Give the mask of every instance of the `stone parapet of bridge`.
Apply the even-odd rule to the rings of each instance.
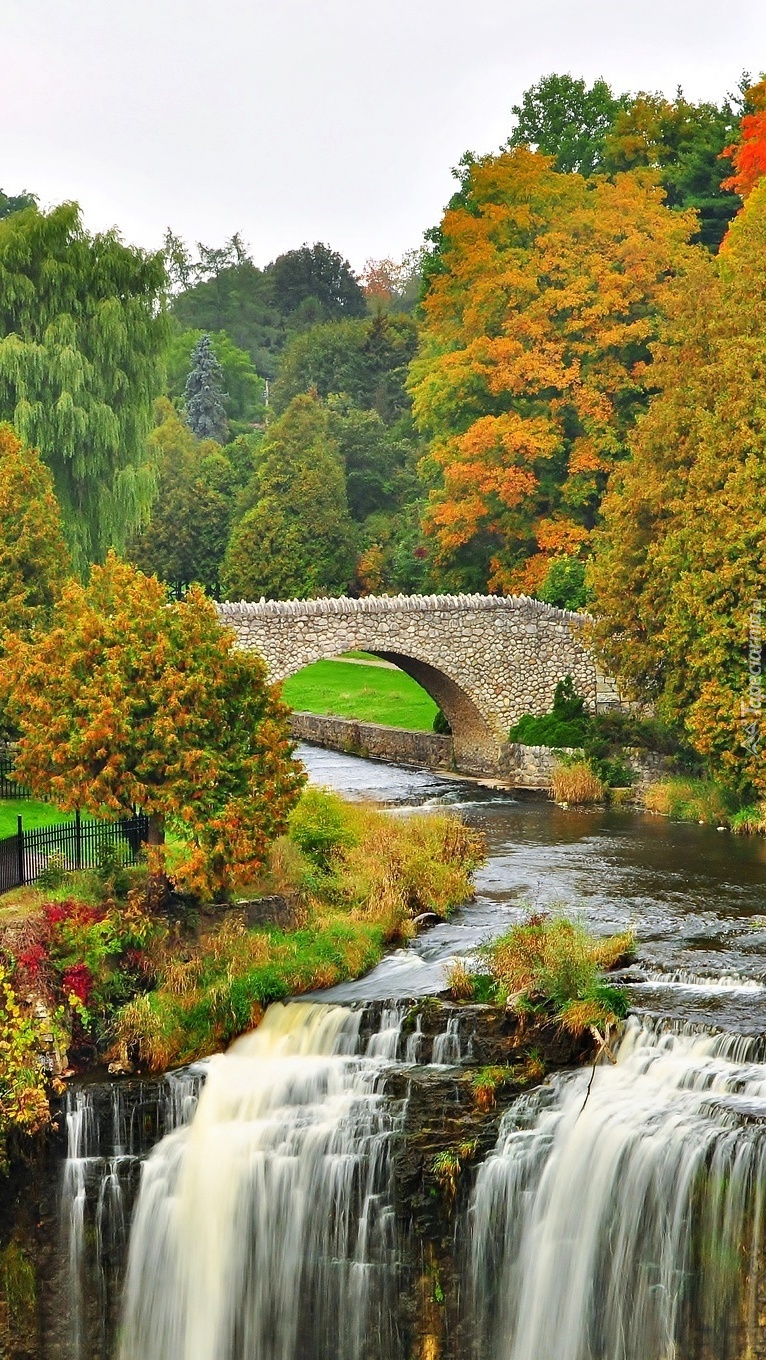
[[[227,603],[218,606],[222,623],[235,632],[239,647],[262,654],[272,681],[281,681],[315,661],[353,650],[364,650],[393,663],[412,676],[435,699],[451,725],[457,767],[470,772],[494,772],[511,726],[525,713],[543,714],[551,709],[556,684],[568,674],[591,711],[620,702],[614,686],[600,673],[586,640],[587,617],[523,596],[460,595],[401,596]]]

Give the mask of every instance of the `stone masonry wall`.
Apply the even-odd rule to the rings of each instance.
[[[326,748],[403,765],[409,765],[432,770],[448,771],[454,769],[452,737],[432,733],[408,730],[335,717],[295,711],[291,719],[292,734],[297,738]]]
[[[419,682],[442,708],[454,733],[454,755],[458,768],[477,773],[494,771],[510,727],[526,712],[540,714],[550,710],[556,684],[569,673],[590,709],[615,704],[619,697],[599,671],[582,637],[587,618],[523,596],[440,595],[221,604],[219,610],[222,623],[234,630],[241,648],[257,650],[266,660],[271,680],[280,681],[314,661],[360,648],[394,662]]]

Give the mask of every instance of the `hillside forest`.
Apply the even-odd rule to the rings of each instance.
[[[303,244],[259,268],[239,233],[220,246],[189,245],[171,232],[156,252],[131,247],[115,232],[90,234],[75,202],[41,209],[33,193],[0,194],[0,496],[0,634],[45,628],[68,573],[83,578],[113,550],[181,597],[193,582],[218,599],[437,591],[525,593],[562,608],[590,610],[603,661],[632,697],[684,735],[717,773],[746,793],[766,793],[763,756],[753,735],[753,639],[766,561],[766,81],[746,77],[721,104],[613,91],[607,83],[551,74],[529,89],[510,113],[508,139],[497,152],[464,154],[443,217],[402,260],[369,260],[360,275],[328,243]]]

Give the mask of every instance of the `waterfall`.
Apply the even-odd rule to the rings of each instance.
[[[434,1038],[432,1062],[436,1065],[460,1065],[462,1058],[460,1035],[460,1018],[458,1014],[448,1018],[446,1030]]]
[[[84,1360],[86,1355],[108,1355],[112,1326],[119,1304],[120,1283],[126,1257],[130,1219],[141,1163],[158,1137],[192,1119],[202,1079],[201,1069],[190,1069],[147,1082],[95,1083],[69,1089],[64,1108],[67,1133],[67,1151],[61,1190],[60,1222],[63,1287],[66,1303],[68,1351],[73,1360]]]
[[[502,1120],[496,1148],[479,1170],[471,1204],[471,1270],[479,1354],[495,1360],[668,1360],[672,1357],[713,1357],[718,1360],[754,1355],[753,1335],[764,1300],[758,1297],[759,1259],[763,1250],[766,1167],[766,1068],[757,1040],[664,1031],[631,1018],[614,1064],[563,1075],[517,1101]]]
[[[399,1353],[393,1331],[397,1262],[393,1212],[389,1196],[389,1145],[402,1109],[382,1095],[381,1074],[396,1050],[401,1020],[396,1012],[383,1013],[380,1034],[357,1056],[361,1012],[329,1005],[272,1005],[259,1029],[208,1062],[206,1082],[192,1124],[165,1137],[145,1162],[130,1243],[120,1355],[121,1360],[337,1360]]]

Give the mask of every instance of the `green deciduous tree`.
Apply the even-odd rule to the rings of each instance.
[[[153,485],[146,449],[154,399],[162,389],[161,358],[166,336],[166,321],[159,304],[166,281],[162,257],[125,246],[114,232],[91,236],[83,228],[78,207],[67,203],[45,214],[31,207],[0,221],[0,418],[10,419],[24,441],[38,448],[52,472],[66,532],[78,570],[103,557],[110,545],[121,546],[150,503]]]
[[[307,244],[283,254],[267,266],[266,273],[270,281],[274,303],[281,314],[287,316],[297,313],[309,302],[316,303],[321,316],[332,317],[363,316],[366,312],[366,300],[362,289],[347,260],[338,252],[320,241],[311,246]]]
[[[375,410],[386,423],[394,423],[409,412],[410,402],[405,386],[408,366],[417,349],[417,324],[409,315],[394,315],[365,318],[318,325],[294,336],[287,345],[281,358],[278,379],[273,388],[272,398],[275,411],[282,412],[295,396],[315,389],[321,397],[343,393],[361,408]]]
[[[358,523],[377,512],[394,509],[403,485],[408,449],[405,443],[396,439],[375,410],[361,410],[342,397],[331,397],[327,403],[329,418],[328,429],[338,448],[346,474],[346,490],[350,514]]]
[[[604,141],[627,97],[615,97],[609,85],[602,79],[597,79],[589,89],[583,79],[577,79],[568,74],[549,74],[523,93],[521,104],[511,107],[516,123],[507,145],[511,148],[524,146],[555,158],[557,169],[565,173],[576,171],[586,176],[603,169]]]
[[[213,594],[218,594],[221,565],[228,540],[238,489],[237,472],[218,444],[211,440],[199,441],[166,401],[157,405],[164,417],[152,433],[149,443],[157,459],[158,492],[149,521],[129,540],[129,558],[148,574],[156,574],[178,594],[194,581]]]
[[[345,594],[353,577],[355,558],[355,532],[348,511],[343,463],[336,443],[331,436],[328,410],[316,397],[296,397],[282,416],[271,426],[263,443],[253,489],[254,503],[233,530],[222,571],[228,599],[291,598]]]
[[[155,839],[161,842],[166,825],[183,838],[187,847],[173,873],[177,883],[204,895],[228,890],[252,879],[262,867],[270,839],[283,832],[305,775],[293,759],[285,708],[266,681],[265,663],[256,655],[236,650],[234,636],[220,627],[214,605],[195,587],[183,601],[168,603],[164,586],[110,555],[103,567],[94,567],[88,587],[72,581],[63,591],[54,628],[39,640],[12,639],[3,684],[11,691],[10,710],[21,732],[16,763],[20,779],[64,809],[82,808],[95,815],[116,817],[139,805],[151,816]]]

